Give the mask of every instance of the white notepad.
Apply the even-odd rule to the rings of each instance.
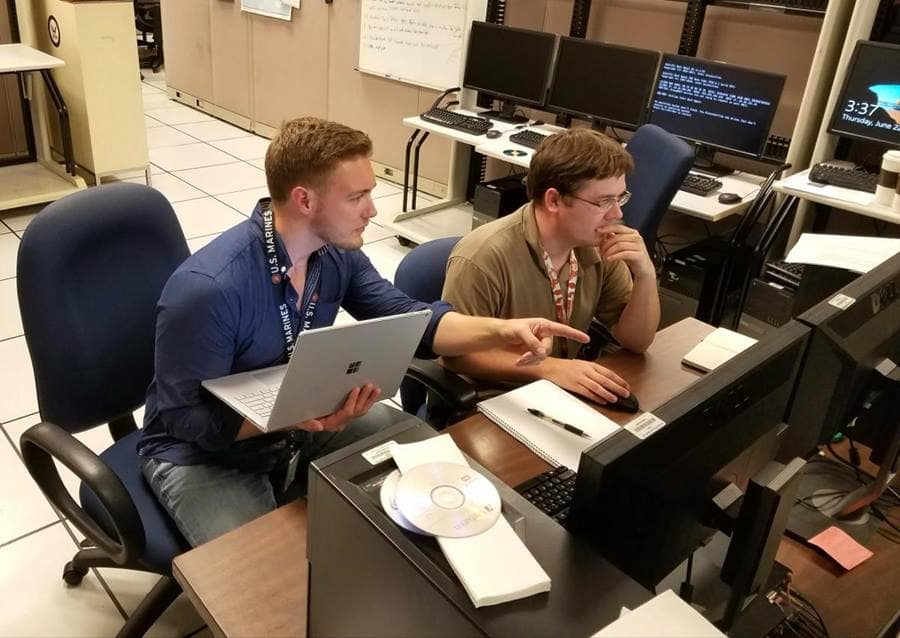
[[[478,404],[477,409],[547,462],[555,467],[562,465],[577,471],[581,454],[584,450],[620,430],[619,426],[587,404],[547,380],[539,380]],[[529,407],[539,410],[548,416],[580,428],[589,435],[590,439],[576,435],[527,412]]]
[[[670,590],[667,590],[632,611],[625,613],[618,619],[595,634],[590,638],[645,638],[649,636],[656,638],[726,638],[726,636],[699,613]]]
[[[436,537],[441,549],[476,608],[520,599],[550,590],[552,581],[512,528],[505,517],[501,516],[493,526],[480,534],[463,538]],[[435,462],[446,462],[468,465],[467,461],[449,435],[445,434],[415,443],[394,445],[391,452],[401,474],[418,465]]]
[[[682,362],[687,365],[703,371],[708,372],[718,367],[739,353],[755,344],[758,340],[724,328],[717,328],[707,336],[684,356]]]

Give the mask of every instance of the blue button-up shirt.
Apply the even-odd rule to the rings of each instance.
[[[279,307],[284,302],[290,310],[295,338],[302,325],[296,290],[286,279],[281,284],[273,284],[265,253],[261,203],[257,205],[250,219],[232,228],[185,261],[167,282],[158,304],[154,379],[147,392],[143,434],[138,446],[139,454],[180,464],[215,463],[217,454],[232,445],[244,418],[201,388],[201,381],[287,362],[286,347]],[[309,258],[321,263],[308,266],[307,284],[315,271],[319,274],[318,297],[308,328],[331,326],[341,306],[358,320],[431,308],[433,313],[416,356],[434,357],[431,347],[438,322],[451,307],[443,301],[427,304],[412,300],[379,275],[364,252],[328,246]],[[281,238],[276,235],[276,248],[281,263],[289,268],[291,264]]]

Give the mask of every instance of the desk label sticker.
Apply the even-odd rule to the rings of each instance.
[[[650,412],[646,412],[633,419],[624,426],[625,430],[630,432],[637,437],[642,440],[647,438],[661,428],[666,425],[666,422]]]
[[[833,306],[842,310],[845,310],[854,304],[856,300],[850,297],[839,293],[830,299],[828,303]]]
[[[392,439],[362,453],[362,456],[373,466],[391,458],[391,448],[398,443]]]

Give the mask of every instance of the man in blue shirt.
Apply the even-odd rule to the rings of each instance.
[[[444,302],[426,304],[410,299],[380,276],[360,248],[367,221],[376,214],[371,195],[376,183],[370,162],[371,142],[363,132],[316,118],[302,118],[286,122],[269,146],[264,164],[271,200],[260,200],[249,220],[230,229],[182,264],[166,284],[158,305],[154,379],[148,390],[143,435],[137,447],[144,460],[143,475],[191,545],[198,545],[275,508],[277,504],[303,491],[307,462],[406,417],[379,403],[380,390],[370,384],[354,389],[337,412],[267,435],[200,388],[203,380],[287,362],[299,330],[331,325],[341,305],[358,320],[430,308],[434,313],[419,347],[418,356],[455,356],[502,345],[520,346],[522,366],[545,358],[553,335],[587,341],[587,335],[566,326],[541,319],[504,320],[463,316]]]

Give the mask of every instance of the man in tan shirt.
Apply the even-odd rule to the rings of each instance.
[[[573,129],[545,139],[533,157],[527,180],[530,202],[511,215],[482,226],[463,238],[451,253],[442,297],[461,313],[502,318],[541,316],[586,331],[594,315],[607,326],[623,348],[642,353],[653,341],[660,315],[655,268],[639,232],[623,225],[621,206],[627,201],[626,176],[633,168],[633,158],[617,143],[599,132],[588,129]],[[612,403],[631,394],[626,380],[595,362],[576,360],[579,343],[557,341],[551,356],[539,365],[526,368],[515,366],[516,354],[501,348],[443,360],[446,366],[475,378],[499,381],[526,382],[542,378],[599,403]]]

